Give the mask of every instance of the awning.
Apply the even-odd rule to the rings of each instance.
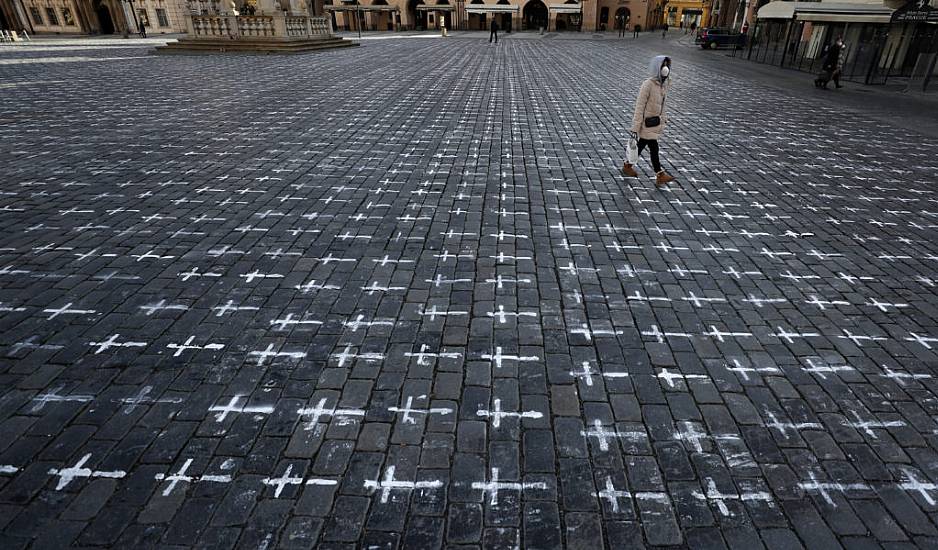
[[[857,22],[888,23],[893,10],[882,5],[832,2],[795,2],[784,0],[777,0],[767,4],[758,10],[757,19],[776,19],[826,22]]]
[[[449,5],[425,5],[421,4],[416,6],[416,10],[421,11],[454,11],[456,7]]]
[[[347,11],[354,12],[359,10],[363,12],[369,11],[376,12],[388,11],[389,12],[395,12],[400,11],[400,8],[396,6],[384,5],[370,6],[363,5],[357,6],[354,5],[346,6],[327,5],[323,8],[327,11],[336,11],[334,12]]]
[[[578,14],[582,12],[582,8],[580,4],[554,4],[548,6],[549,11],[557,13],[574,13]]]
[[[520,10],[520,6],[504,5],[494,5],[472,4],[465,4],[465,11],[468,13],[475,13],[479,14],[486,13],[508,13],[517,12]]]

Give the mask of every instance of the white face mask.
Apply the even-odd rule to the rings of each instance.
[[[667,66],[663,66],[660,71],[660,76],[661,74],[662,79],[664,79],[668,77],[670,73],[670,68]]]

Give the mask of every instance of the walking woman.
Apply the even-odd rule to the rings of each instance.
[[[670,87],[669,77],[671,68],[671,58],[664,56],[656,56],[649,65],[651,77],[643,82],[636,101],[633,117],[632,132],[638,136],[638,152],[640,156],[645,147],[649,149],[653,167],[656,173],[656,186],[660,188],[675,179],[662,169],[659,156],[659,147],[658,140],[663,133],[667,120],[665,108],[666,97]],[[622,170],[623,174],[628,177],[637,177],[638,173],[631,164],[626,161]]]

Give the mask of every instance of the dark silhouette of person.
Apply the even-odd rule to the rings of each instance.
[[[497,45],[498,39],[498,33],[499,27],[497,22],[493,16],[493,18],[490,27],[490,35],[489,42],[492,43],[493,39]]]

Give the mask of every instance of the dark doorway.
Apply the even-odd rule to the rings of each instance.
[[[630,21],[630,12],[629,8],[621,7],[616,10],[615,18],[616,20],[616,28],[627,28]]]
[[[109,10],[105,4],[99,1],[95,6],[95,10],[98,20],[101,34],[114,34],[115,29],[111,15]]]
[[[548,11],[546,5],[540,0],[531,0],[523,7],[523,16],[524,28],[527,30],[537,30],[542,27],[546,29],[548,24]]]
[[[417,6],[425,4],[420,0],[408,0],[407,7],[409,18],[411,22],[411,30],[424,30],[427,26],[427,18],[425,10],[417,10]]]
[[[5,29],[16,30],[7,20],[4,10],[0,6],[0,29]]]

